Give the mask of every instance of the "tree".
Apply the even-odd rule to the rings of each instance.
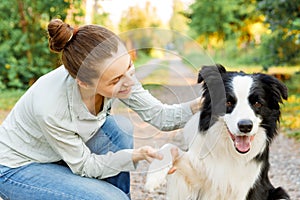
[[[101,5],[101,1],[99,0],[84,0],[86,5],[85,6],[85,23],[88,24],[96,24],[107,27],[113,27],[112,23],[109,18],[109,13],[108,13],[104,11],[102,6]]]
[[[53,18],[57,17],[64,20],[67,16],[67,11],[71,4],[80,2],[79,0],[75,1],[71,0],[58,1],[54,0],[11,0],[9,1],[1,1],[0,6],[0,17],[1,21],[0,26],[0,89],[11,88],[26,88],[34,82],[39,77],[54,68],[58,60],[58,56],[50,52],[48,48],[47,33],[46,28],[49,21]],[[73,12],[74,16],[78,14],[78,12]],[[74,17],[70,16],[70,20]]]
[[[212,37],[222,41],[234,38],[242,37],[246,39],[250,39],[244,36],[250,35],[244,27],[248,25],[249,21],[254,22],[260,21],[261,18],[256,10],[256,6],[255,1],[249,0],[207,0],[205,1],[201,0],[197,0],[192,4],[190,6],[190,13],[185,13],[190,19],[189,27],[194,31],[196,36],[201,36],[205,37],[207,41]]]
[[[168,46],[171,50],[176,50],[181,53],[182,53],[184,47],[182,44],[184,43],[184,39],[183,35],[187,34],[188,30],[188,19],[185,15],[184,10],[184,5],[181,0],[173,0],[173,13],[169,21],[169,25],[171,30],[175,31],[172,35],[172,43],[169,43]]]
[[[169,24],[171,30],[173,30],[178,31],[182,33],[186,33],[188,29],[187,22],[188,24],[188,19],[184,14],[184,4],[180,1],[182,0],[173,0],[173,13],[170,19]]]
[[[152,47],[155,46],[156,39],[155,41],[156,36],[152,30],[146,28],[153,27],[160,27],[162,23],[159,19],[156,12],[156,8],[151,6],[150,2],[147,2],[145,8],[141,8],[137,5],[129,8],[128,10],[123,13],[119,25],[119,29],[121,33],[121,37],[125,42],[127,44],[127,48],[134,51],[138,49],[147,54],[151,52]]]
[[[299,0],[258,0],[258,8],[262,13],[265,17],[265,22],[268,26],[271,33],[265,36],[263,42],[261,50],[263,55],[262,60],[265,69],[267,69],[271,66],[274,66],[288,64],[294,64],[300,61],[299,57],[300,55],[300,4]]]
[[[129,7],[129,9],[123,13],[119,24],[119,28],[120,32],[123,32],[128,31],[133,29],[151,27],[159,27],[163,24],[162,23],[157,15],[156,8],[152,6],[150,2],[146,2],[145,8],[142,8],[137,5],[135,6]]]

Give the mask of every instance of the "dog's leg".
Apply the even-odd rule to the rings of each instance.
[[[167,144],[160,148],[159,153],[163,155],[163,159],[159,160],[155,159],[150,165],[148,170],[146,182],[145,187],[146,190],[151,191],[159,187],[163,184],[166,183],[166,177],[168,173],[168,171],[172,168],[173,164],[173,159],[171,154],[171,150],[173,147],[177,148],[179,148],[172,144]],[[179,153],[179,157],[183,152],[178,149]]]

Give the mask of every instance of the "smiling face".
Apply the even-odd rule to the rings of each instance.
[[[120,44],[118,51],[112,55],[112,57],[107,59],[102,62],[99,61],[100,65],[99,70],[99,78],[92,81],[93,84],[90,84],[89,86],[95,95],[98,95],[109,98],[128,98],[131,93],[132,86],[135,84],[134,79],[135,69],[132,61],[124,46]]]
[[[235,147],[238,152],[243,153],[247,153],[251,148],[251,144],[255,136],[259,129],[260,124],[262,120],[258,113],[256,112],[262,106],[262,102],[260,102],[259,98],[255,97],[251,90],[253,83],[253,79],[249,76],[237,76],[232,79],[230,84],[231,89],[226,91],[227,100],[226,103],[226,113],[224,116],[224,120],[228,130],[229,134],[233,141]]]
[[[128,98],[131,93],[132,86],[134,85],[134,81],[133,78],[135,71],[133,63],[130,58],[129,54],[125,54],[116,59],[113,60],[111,59],[107,61],[113,61],[108,64],[108,65],[104,71],[102,71],[99,79],[97,83],[96,93],[102,96],[110,98],[114,97],[115,98]]]
[[[248,74],[241,72],[227,72],[224,67],[220,65],[215,66],[204,66],[200,71],[198,77],[198,83],[203,83],[203,93],[204,101],[202,110],[200,115],[199,126],[199,133],[206,134],[210,128],[216,124],[221,125],[220,132],[225,134],[233,148],[240,154],[251,154],[251,152],[260,152],[274,137],[277,133],[277,127],[280,115],[280,108],[279,104],[282,103],[282,99],[287,99],[287,87],[275,78],[269,75],[259,73],[255,74]]]

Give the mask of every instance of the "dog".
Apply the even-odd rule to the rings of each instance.
[[[167,182],[167,199],[174,200],[259,200],[291,199],[282,187],[275,188],[271,183],[268,176],[269,166],[269,146],[276,135],[280,117],[280,104],[289,97],[286,86],[273,76],[261,73],[247,74],[243,72],[228,72],[222,65],[218,64],[213,66],[203,66],[199,72],[198,83],[202,83],[202,90],[203,104],[202,109],[189,120],[183,129],[183,133],[188,143],[189,148],[186,152],[179,150],[179,157],[174,162],[170,150],[174,145],[166,144],[158,151],[165,156],[163,160],[154,160],[149,167],[145,186],[146,190],[152,191]],[[171,175],[167,175],[171,167],[176,167],[176,171]]]

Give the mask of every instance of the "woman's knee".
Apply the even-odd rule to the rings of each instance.
[[[133,135],[134,128],[132,122],[126,117],[119,115],[113,115],[115,116],[110,116],[112,119],[121,130],[128,135]]]
[[[123,138],[123,142],[124,142],[123,146],[128,149],[132,149],[133,147],[133,137],[134,127],[131,121],[127,118],[123,116],[117,115],[114,117],[116,122],[118,126],[125,134]]]
[[[115,116],[110,116],[106,119],[109,120],[113,125],[113,126],[115,130],[117,126],[118,132],[118,136],[117,137],[115,136],[118,140],[119,141],[115,141],[121,149],[132,149],[133,147],[133,135],[134,127],[131,121],[127,118],[123,116],[119,115],[113,115]]]

